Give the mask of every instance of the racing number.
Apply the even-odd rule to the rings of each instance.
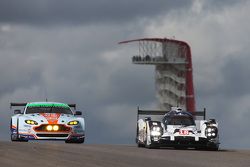
[[[187,130],[179,130],[179,134],[182,135],[188,135],[189,133],[189,131]]]

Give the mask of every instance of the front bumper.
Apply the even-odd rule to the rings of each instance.
[[[46,130],[46,126],[49,124],[44,124],[30,128],[24,129],[23,131],[19,132],[19,138],[26,140],[77,140],[81,139],[85,137],[84,132],[84,131],[81,126],[76,125],[74,126],[69,126],[62,124],[56,124],[60,127],[59,130],[55,131],[50,131]]]
[[[85,135],[83,134],[56,134],[48,133],[46,134],[19,134],[19,138],[25,140],[79,140],[85,138]]]
[[[170,136],[167,137],[161,137],[157,139],[158,138],[152,137],[151,138],[151,142],[153,145],[157,145],[163,147],[180,147],[193,148],[197,148],[202,147],[200,148],[206,147],[213,148],[218,147],[219,143],[214,139],[210,139],[202,137],[199,137],[198,140],[195,140],[195,137],[189,136],[175,136],[172,140]]]

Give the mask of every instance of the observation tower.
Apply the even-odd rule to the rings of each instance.
[[[191,50],[189,45],[185,42],[172,39],[162,38],[142,38],[144,39],[139,39],[124,41],[118,44],[123,44],[133,42],[139,42],[139,51],[138,55],[132,57],[132,63],[140,65],[155,65],[155,78],[156,92],[156,96],[158,100],[159,109],[166,110],[170,110],[170,108],[174,106],[178,106],[188,111],[193,112],[195,111],[195,101],[193,81],[192,70],[192,65]]]

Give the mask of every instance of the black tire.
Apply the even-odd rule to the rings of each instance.
[[[76,143],[84,143],[85,139],[86,138],[84,138],[77,140]]]
[[[17,121],[17,133],[16,134],[12,134],[12,132],[10,137],[12,142],[28,142],[28,140],[19,138],[19,134],[18,130],[19,126],[19,118]],[[12,128],[12,121],[11,119],[10,128]]]
[[[219,149],[219,147],[215,146],[216,147],[211,147],[207,149],[210,151],[218,151]]]
[[[152,141],[151,144],[148,144],[148,138],[146,136],[145,147],[149,149],[156,149],[158,147],[155,144],[152,144]],[[147,136],[147,135],[146,135]]]
[[[155,146],[157,145],[151,144],[146,144],[146,146],[145,147],[149,149],[156,149],[160,147]]]
[[[205,150],[206,150],[206,147],[200,147],[202,146],[194,148],[197,150],[202,150],[200,151]]]
[[[137,141],[137,147],[142,148],[140,147],[145,147],[145,145],[140,143],[138,139]]]
[[[10,125],[10,130],[11,132],[10,137],[12,142],[17,141],[19,141],[18,134],[13,134],[12,131],[12,120],[11,118]]]
[[[85,139],[86,138],[81,138],[83,139],[73,140],[65,140],[65,143],[78,143],[79,144],[84,143]]]

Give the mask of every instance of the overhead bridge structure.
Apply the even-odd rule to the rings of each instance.
[[[138,55],[132,57],[132,61],[134,64],[145,65],[155,65],[155,74],[156,96],[158,99],[159,105],[159,109],[165,110],[169,110],[173,106],[178,106],[189,111],[195,111],[195,101],[193,81],[192,70],[192,65],[191,50],[189,45],[185,42],[172,39],[162,38],[145,38],[141,39],[138,39],[120,42],[122,44],[133,42],[139,42],[139,51]]]

